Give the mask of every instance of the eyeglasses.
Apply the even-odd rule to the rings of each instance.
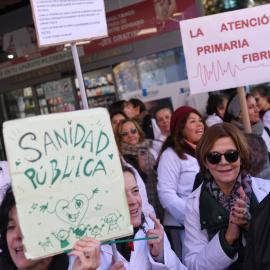
[[[226,153],[222,154],[217,152],[213,152],[206,154],[206,157],[209,163],[213,164],[217,164],[220,163],[221,159],[221,157],[223,154],[227,162],[232,163],[237,161],[240,151],[236,150],[228,150]]]
[[[131,128],[130,131],[131,134],[136,134],[137,133],[137,129],[135,128]],[[123,131],[121,134],[122,137],[126,137],[129,133],[128,131]]]

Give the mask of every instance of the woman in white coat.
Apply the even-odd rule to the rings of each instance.
[[[194,191],[188,198],[186,202],[185,237],[185,263],[188,269],[193,270],[223,270],[227,269],[234,270],[243,269],[243,263],[245,244],[245,235],[248,230],[252,212],[256,206],[268,193],[270,189],[269,181],[256,178],[251,178],[248,172],[251,167],[251,152],[244,136],[235,126],[227,123],[217,124],[207,129],[196,149],[196,154],[200,167],[201,172],[204,176],[204,181],[201,186]]]
[[[186,199],[192,190],[196,174],[199,172],[199,166],[195,156],[196,145],[203,134],[206,126],[199,112],[193,108],[187,106],[183,106],[179,108],[172,114],[170,127],[171,133],[163,145],[162,152],[158,166],[158,183],[157,187],[160,201],[165,211],[163,225],[175,227],[180,227],[184,225],[185,213],[185,203]],[[179,229],[178,233],[183,244],[184,238],[184,230]]]
[[[155,270],[184,270],[186,268],[180,261],[171,248],[165,233],[158,219],[154,218],[151,214],[149,217],[145,217],[142,211],[142,202],[138,186],[136,182],[134,173],[132,169],[124,166],[123,168],[127,200],[130,212],[131,222],[134,228],[134,235],[128,238],[141,238],[158,236],[158,238],[154,239],[131,242],[133,244],[130,245],[126,243],[117,244],[118,256],[120,261],[112,265],[112,258],[113,254],[111,246],[109,245],[102,246],[101,251],[101,269],[135,269],[140,270],[144,269],[146,270],[150,269]]]

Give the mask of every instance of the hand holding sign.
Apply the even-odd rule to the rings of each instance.
[[[4,135],[13,188],[17,203],[18,212],[27,258],[32,259],[43,257],[73,248],[77,240],[90,236],[97,240],[107,240],[118,237],[130,235],[133,231],[130,222],[130,217],[126,202],[123,175],[116,145],[107,110],[99,108],[88,110],[34,117],[20,120],[15,120],[4,123]]]
[[[77,256],[73,265],[72,270],[93,270],[97,269],[100,265],[100,249],[101,247],[100,242],[94,239],[89,237],[85,237],[78,241],[74,247],[74,250],[68,253],[69,256]]]

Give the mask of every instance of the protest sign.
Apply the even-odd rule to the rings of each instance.
[[[33,16],[37,33],[38,43],[39,47],[55,46],[56,45],[70,43],[87,40],[106,37],[107,35],[107,27],[105,9],[103,0],[93,0],[89,1],[81,0],[71,0],[67,1],[53,0],[31,0],[31,4]]]
[[[244,9],[237,11],[230,12],[193,19],[180,22],[181,32],[186,61],[191,93],[198,93],[218,90],[265,82],[269,82],[270,60],[270,41],[268,37],[270,24],[270,4]]]
[[[15,196],[20,225],[22,231],[26,257],[33,259],[43,257],[62,252],[73,248],[77,240],[85,236],[89,236],[102,241],[132,234],[133,230],[130,221],[130,216],[125,194],[125,189],[119,156],[110,122],[109,116],[105,108],[94,109],[35,117],[4,122],[4,138],[11,175],[13,191]]]

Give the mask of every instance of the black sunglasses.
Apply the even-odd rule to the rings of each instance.
[[[133,134],[137,133],[137,129],[135,128],[131,128],[130,131],[131,134]],[[122,137],[124,137],[128,135],[128,131],[123,131],[121,134]]]
[[[221,159],[221,157],[223,154],[225,158],[227,162],[232,163],[237,161],[239,156],[240,151],[236,150],[228,150],[226,153],[222,154],[217,152],[212,152],[205,155],[209,163],[213,164],[217,164],[220,163]]]

